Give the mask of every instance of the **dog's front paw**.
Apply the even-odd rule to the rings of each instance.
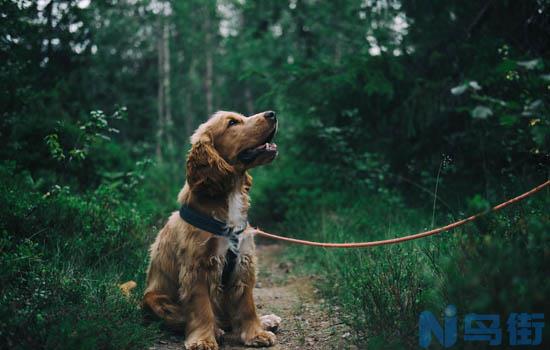
[[[280,324],[282,320],[279,316],[272,314],[268,314],[270,315],[265,315],[260,317],[260,321],[263,329],[269,331],[276,333],[278,331]]]
[[[246,346],[261,347],[271,346],[275,344],[276,342],[276,338],[275,334],[269,331],[260,330],[256,332],[253,335],[247,339],[243,339],[243,341]]]
[[[185,349],[188,350],[218,350],[218,345],[215,340],[199,340],[195,341],[185,342]]]

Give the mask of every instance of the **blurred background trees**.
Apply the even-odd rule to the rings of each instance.
[[[282,158],[287,158],[290,167],[295,160],[341,168],[332,174],[350,179],[370,175],[377,169],[364,169],[370,156],[390,165],[389,172],[421,184],[436,171],[445,156],[453,161],[445,180],[491,197],[505,178],[522,173],[526,182],[546,177],[548,160],[548,63],[550,35],[548,1],[448,2],[435,4],[430,1],[348,1],[328,4],[315,1],[165,1],[161,0],[57,1],[2,1],[1,53],[2,57],[2,158],[8,158],[17,152],[19,165],[34,170],[49,166],[42,139],[64,123],[78,123],[94,108],[112,113],[118,106],[126,106],[128,118],[116,139],[144,154],[154,155],[157,159],[182,162],[189,134],[216,109],[230,109],[249,114],[266,109],[277,109],[281,116],[283,145]]]

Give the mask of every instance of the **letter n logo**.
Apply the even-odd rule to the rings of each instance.
[[[433,333],[440,344],[447,348],[454,345],[457,339],[457,326],[456,307],[453,305],[448,305],[445,311],[444,324],[444,328],[442,328],[438,321],[432,313],[428,311],[424,311],[420,314],[419,321],[419,344],[421,348],[426,348],[430,345]]]

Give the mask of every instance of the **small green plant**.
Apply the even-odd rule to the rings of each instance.
[[[110,134],[118,134],[119,130],[111,126],[112,121],[124,119],[127,111],[125,107],[121,107],[110,115],[106,115],[103,111],[99,110],[91,111],[88,119],[84,122],[78,124],[78,134],[74,143],[64,147],[59,140],[59,130],[64,128],[63,123],[58,123],[58,129],[57,133],[47,135],[44,139],[53,159],[60,162],[62,161],[75,162],[83,161],[88,155],[92,147],[102,140],[111,141]]]

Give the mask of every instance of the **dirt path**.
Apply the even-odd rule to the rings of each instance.
[[[313,286],[313,277],[296,276],[292,270],[292,265],[287,262],[281,260],[283,249],[281,245],[259,245],[257,249],[259,265],[258,281],[254,293],[259,315],[276,314],[282,318],[281,326],[277,333],[278,343],[271,350],[293,349],[358,349],[351,342],[351,338],[348,327],[339,320],[337,308],[332,308],[333,312],[328,312],[331,308],[322,305],[323,301]],[[168,350],[183,349],[183,338],[168,334],[150,349],[154,350]],[[226,334],[221,349],[232,350],[253,349],[240,345],[235,334]]]

